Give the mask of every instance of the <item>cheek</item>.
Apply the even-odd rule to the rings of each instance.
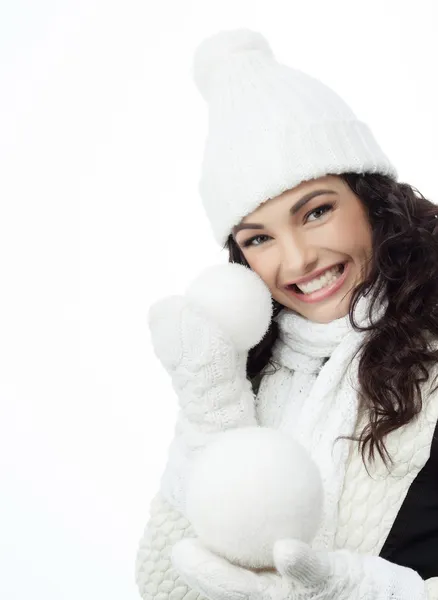
[[[364,226],[352,231],[353,234],[351,239],[351,243],[352,247],[356,250],[357,254],[367,256],[371,254],[372,248],[372,232],[370,228]]]
[[[347,219],[339,223],[338,236],[339,246],[342,251],[353,256],[361,256],[370,254],[372,247],[372,231],[368,221],[364,219],[364,217],[361,213],[352,215]]]
[[[274,264],[272,254],[270,258],[268,251],[263,253],[258,253],[258,256],[253,255],[252,257],[245,255],[244,256],[250,267],[257,275],[259,275],[268,287],[273,288],[275,280],[275,271]]]

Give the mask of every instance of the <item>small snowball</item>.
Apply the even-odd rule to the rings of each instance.
[[[230,337],[239,351],[246,351],[258,344],[268,330],[272,316],[272,299],[269,289],[260,277],[253,271],[246,266],[235,263],[228,263],[213,266],[206,269],[190,284],[186,291],[186,296],[198,305],[205,313],[221,326],[223,331]]]

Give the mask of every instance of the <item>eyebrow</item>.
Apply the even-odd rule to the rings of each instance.
[[[337,194],[337,192],[333,190],[327,189],[321,189],[319,190],[315,190],[306,194],[291,207],[289,212],[292,216],[296,214],[302,207],[315,197],[320,195],[327,194]],[[234,238],[238,232],[244,229],[264,229],[264,225],[259,223],[243,223],[236,226],[232,229],[232,233]]]

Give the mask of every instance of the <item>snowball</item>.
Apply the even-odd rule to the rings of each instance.
[[[298,539],[308,543],[313,539],[321,518],[323,494],[319,470],[304,447],[287,434],[274,429],[259,427],[249,427],[229,430],[218,435],[198,456],[195,461],[189,478],[186,499],[186,512],[196,534],[205,547],[235,564],[249,568],[273,568],[273,545],[278,540],[288,538]]]
[[[246,351],[258,344],[268,330],[272,316],[272,299],[269,289],[260,277],[253,271],[246,266],[235,263],[228,263],[208,267],[190,284],[186,291],[186,295],[211,318],[215,321],[230,338],[239,351]]]

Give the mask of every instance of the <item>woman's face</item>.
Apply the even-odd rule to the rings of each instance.
[[[286,307],[315,322],[327,323],[348,314],[352,291],[366,276],[372,251],[372,233],[365,209],[360,200],[339,176],[329,175],[303,183],[267,201],[246,217],[233,230],[233,236],[249,265],[263,280],[270,290],[273,298]]]

